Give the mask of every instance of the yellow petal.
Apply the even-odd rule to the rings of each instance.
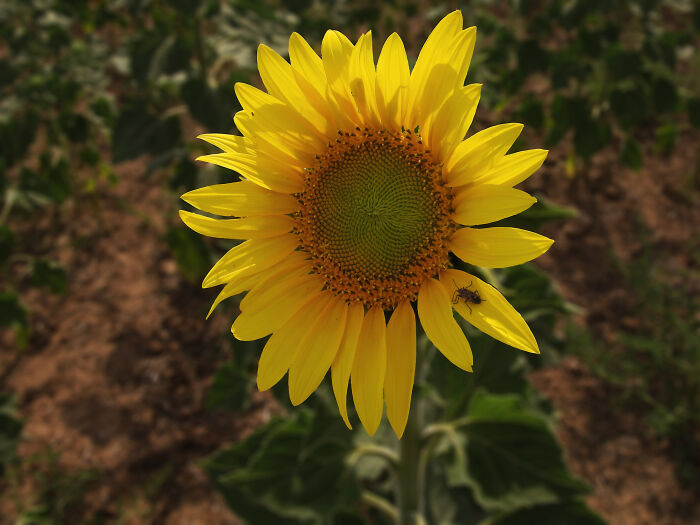
[[[278,215],[292,213],[300,207],[298,201],[290,195],[270,191],[250,181],[237,182],[208,186],[185,193],[181,198],[194,207],[205,212],[225,216],[235,216]]]
[[[319,93],[324,93],[327,82],[323,62],[321,59],[301,35],[295,32],[290,36],[289,47],[289,52],[292,67],[300,72],[308,80],[310,84],[319,88]]]
[[[207,319],[214,310],[222,301],[245,291],[250,290],[258,285],[267,281],[289,275],[294,271],[309,264],[303,252],[293,252],[277,264],[274,269],[256,270],[252,273],[247,273],[227,283],[215,300],[207,315]]]
[[[266,189],[288,194],[299,192],[305,187],[301,176],[289,169],[282,170],[278,167],[271,169],[263,164],[261,156],[256,154],[251,155],[226,152],[201,156],[196,159],[230,169],[237,172],[245,178]]]
[[[253,273],[241,276],[227,283],[218,295],[212,305],[206,317],[208,318],[217,306],[224,300],[248,290],[252,289],[260,284],[289,275],[299,268],[309,264],[302,252],[292,252],[289,256],[276,265],[274,270],[269,269],[265,270],[258,270]]]
[[[500,220],[522,212],[536,202],[536,198],[522,191],[505,186],[486,184],[458,188],[454,201],[455,209],[453,220],[459,224],[468,225],[480,225]]]
[[[384,124],[390,129],[397,130],[401,127],[405,110],[410,79],[410,72],[406,52],[402,41],[397,33],[393,33],[385,42],[379,57],[376,69],[377,100],[378,110]]]
[[[523,129],[523,124],[508,123],[490,127],[470,137],[457,146],[453,153],[446,163],[446,169],[448,185],[453,186],[458,186],[474,182],[484,172],[490,170],[493,166],[508,150],[513,144]]]
[[[298,245],[298,239],[294,235],[286,234],[281,236],[264,239],[253,239],[245,241],[229,250],[214,266],[204,279],[202,287],[206,288],[219,285],[229,281],[238,275],[240,277],[274,266],[290,255]]]
[[[334,393],[339,409],[342,418],[349,429],[352,429],[347,412],[347,390],[356,351],[358,341],[364,317],[364,307],[359,303],[353,303],[349,308],[347,316],[347,320],[344,333],[337,353],[332,364],[332,384]]]
[[[327,292],[322,293],[309,297],[308,301],[278,330],[272,335],[264,347],[258,364],[257,383],[259,391],[264,391],[275,385],[285,374],[293,361],[299,345],[312,327],[319,314],[326,308],[332,298],[331,294]]]
[[[510,304],[497,289],[478,278],[468,273],[453,269],[442,271],[440,281],[449,291],[464,287],[479,293],[481,300],[480,304],[466,303],[462,299],[453,304],[453,308],[467,321],[483,332],[504,343],[527,352],[539,354],[538,346],[534,336],[522,317]]]
[[[290,36],[289,47],[290,61],[296,82],[311,106],[321,115],[325,117],[330,128],[339,129],[333,111],[329,104],[327,94],[329,90],[328,83],[322,60],[305,40],[298,33],[294,33]]]
[[[406,119],[407,127],[412,127],[420,121],[419,106],[426,94],[431,74],[435,65],[443,63],[449,45],[462,29],[462,15],[460,11],[454,11],[443,18],[431,32],[421,50],[415,65],[411,73],[409,88]]]
[[[354,46],[341,32],[328,30],[324,36],[322,43],[322,60],[328,84],[328,97],[335,107],[334,114],[337,120],[344,117],[347,122],[361,123],[349,89],[349,74],[350,60]]]
[[[237,96],[244,110],[250,114],[252,122],[258,125],[251,128],[255,137],[268,136],[274,136],[275,140],[283,142],[288,148],[301,155],[310,147],[318,149],[325,146],[318,132],[308,121],[287,105],[270,95],[254,87],[244,83],[238,82],[234,87]]]
[[[228,153],[245,154],[253,155],[255,152],[254,143],[245,137],[227,134],[201,134],[196,137],[215,146]]]
[[[261,44],[258,48],[258,66],[261,77],[269,93],[276,98],[286,103],[320,132],[325,133],[329,132],[327,121],[309,102],[297,83],[292,67],[283,58],[270,48]]]
[[[266,336],[278,329],[303,305],[308,301],[309,296],[313,295],[320,291],[324,284],[323,279],[314,274],[308,274],[306,267],[292,273],[287,279],[281,279],[273,283],[262,283],[249,292],[240,304],[241,312],[234,322],[231,329],[234,336],[240,340],[255,340]]]
[[[541,167],[548,153],[547,150],[536,149],[532,150],[528,150],[506,155],[496,162],[491,169],[483,173],[475,182],[481,182],[506,186],[513,186],[525,180]]]
[[[351,376],[351,385],[354,403],[361,422],[370,436],[375,433],[380,423],[383,409],[383,390],[386,367],[386,328],[383,309],[375,305],[367,314],[364,320],[357,345]]]
[[[432,342],[448,360],[463,370],[472,371],[473,358],[470,346],[464,334],[452,315],[451,300],[443,286],[436,280],[431,278],[422,284],[418,296],[418,314],[425,333]]]
[[[244,135],[254,141],[258,154],[268,158],[276,159],[279,165],[284,167],[288,166],[303,170],[309,166],[313,159],[309,152],[300,152],[289,142],[285,132],[281,132],[276,128],[266,126],[258,120],[254,120],[251,112],[241,110],[234,115],[234,124]]]
[[[415,123],[421,124],[421,129],[429,123],[439,109],[442,102],[450,97],[453,92],[464,86],[464,77],[462,73],[463,64],[466,59],[470,60],[473,52],[476,32],[476,28],[472,27],[459,32],[446,46],[438,61],[434,63],[429,73],[429,80],[425,88],[422,98],[416,99],[414,111]],[[414,122],[409,121],[409,127],[413,126]]]
[[[457,146],[464,138],[473,120],[479,100],[481,91],[481,84],[472,84],[455,90],[442,105],[433,119],[427,120],[421,131],[427,144],[434,150],[440,152],[442,158],[448,158]]]
[[[387,326],[386,342],[387,346],[387,364],[384,391],[388,419],[397,436],[401,438],[405,428],[409,413],[414,380],[416,357],[416,328],[415,315],[409,301],[404,301],[397,306]]]
[[[354,47],[350,58],[349,73],[349,84],[352,96],[367,126],[377,126],[379,121],[378,118],[376,96],[376,73],[373,56],[372,41],[371,31],[362,35]]]
[[[501,268],[521,264],[542,255],[554,243],[551,239],[535,233],[520,229],[507,227],[497,227],[477,229],[464,227],[457,230],[450,239],[449,246],[450,250],[461,259],[470,264],[491,268]]]
[[[211,218],[186,211],[180,210],[180,217],[186,225],[196,232],[210,237],[228,239],[246,239],[274,237],[289,232],[294,224],[291,217],[284,215],[257,216],[238,219],[227,219],[221,220]]]
[[[243,277],[230,281],[220,292],[215,299],[206,316],[207,320],[215,309],[222,301],[239,294],[252,288],[262,279],[260,271],[254,273],[245,275]]]
[[[298,405],[307,399],[310,394],[319,386],[331,365],[337,353],[345,327],[348,310],[348,305],[342,300],[335,299],[318,318],[315,325],[309,332],[299,347],[289,370],[289,389],[290,399],[293,405]]]

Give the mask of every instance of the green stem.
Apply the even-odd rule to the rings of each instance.
[[[396,522],[398,515],[396,508],[388,501],[380,496],[369,491],[363,491],[361,495],[362,501],[368,505],[373,507],[386,516],[393,522]]]
[[[416,405],[410,413],[404,433],[400,443],[397,491],[398,489],[399,525],[420,525],[422,512],[422,481],[419,475],[419,463],[421,447],[421,418],[419,412],[420,404],[416,402]]]
[[[426,522],[423,516],[424,508],[424,489],[425,469],[421,467],[421,454],[424,443],[422,438],[423,424],[423,404],[417,395],[413,397],[412,405],[404,433],[399,443],[399,460],[397,468],[397,499],[399,510],[399,525],[422,525]],[[417,340],[417,349],[415,375],[415,385],[420,385],[428,372],[433,353],[429,351],[430,343],[425,334],[420,333]]]
[[[355,449],[348,459],[348,463],[353,466],[364,456],[372,455],[386,460],[389,465],[393,468],[396,469],[400,460],[394,451],[382,446],[372,445],[362,445]]]

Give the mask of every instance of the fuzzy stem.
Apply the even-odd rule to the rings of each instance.
[[[422,481],[419,475],[419,464],[421,444],[421,430],[419,408],[419,403],[410,413],[404,433],[400,443],[397,491],[398,489],[399,525],[417,525],[421,522],[422,506],[421,496],[422,492]]]

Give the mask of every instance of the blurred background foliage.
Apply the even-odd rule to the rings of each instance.
[[[145,175],[167,170],[174,211],[178,194],[198,186],[232,180],[231,172],[192,161],[210,148],[194,139],[197,132],[235,132],[232,116],[240,108],[233,92],[235,81],[260,83],[256,71],[256,46],[262,41],[285,56],[289,33],[297,30],[318,50],[326,28],[341,29],[353,38],[371,28],[376,48],[394,30],[403,37],[412,63],[434,23],[453,8],[462,8],[466,25],[478,25],[477,47],[468,79],[485,84],[480,110],[496,121],[519,120],[531,129],[515,147],[549,147],[562,152],[572,188],[595,191],[587,177],[593,155],[612,150],[624,165],[639,171],[645,154],[668,155],[685,129],[700,127],[700,56],[696,53],[700,6],[691,0],[484,0],[426,4],[417,1],[221,0],[27,0],[0,3],[0,328],[13,330],[19,352],[32,341],[32,315],[21,299],[22,291],[34,286],[53,294],[71,294],[65,269],[24,234],[38,223],[49,229],[61,206],[73,201],[99,209],[99,186],[120,184],[115,164],[145,158]],[[436,459],[421,466],[428,500],[426,515],[429,524],[470,523],[509,524],[594,524],[603,522],[580,499],[589,489],[568,471],[553,432],[554,411],[529,384],[528,373],[566,353],[578,354],[599,376],[621,388],[623,400],[645,413],[656,431],[676,443],[682,477],[698,480],[692,449],[700,420],[700,340],[697,329],[697,300],[656,280],[650,248],[634,265],[619,264],[628,286],[635,290],[641,315],[658,319],[649,333],[618,333],[625,360],[570,320],[577,307],[563,300],[547,275],[533,266],[493,271],[465,267],[498,286],[530,323],[543,351],[540,358],[519,354],[465,326],[479,367],[467,376],[436,356],[427,377],[416,386],[416,403],[435,424],[426,430],[426,444]],[[396,440],[384,426],[375,440],[345,430],[329,393],[323,389],[304,407],[291,410],[284,388],[276,393],[281,413],[246,439],[203,460],[202,465],[237,515],[249,523],[390,523],[386,503],[393,499],[392,459],[372,452],[372,444],[396,448]],[[250,407],[259,343],[232,342],[233,357],[217,372],[206,403],[208,410],[238,412]],[[176,224],[163,236],[185,279],[197,284],[229,242],[205,239]],[[9,396],[0,397],[0,470],[17,461],[13,452],[22,427]],[[577,211],[541,200],[536,206],[507,224],[534,229],[575,217]],[[47,503],[27,512],[24,523],[59,523],[63,506]],[[225,305],[222,315],[234,316],[235,305]]]

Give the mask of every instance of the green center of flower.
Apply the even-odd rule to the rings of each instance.
[[[403,298],[414,299],[421,282],[428,276],[434,275],[447,261],[446,232],[450,230],[451,198],[441,179],[441,168],[424,148],[419,136],[406,132],[398,134],[367,130],[352,134],[341,134],[337,140],[307,173],[306,191],[298,196],[302,207],[296,218],[302,248],[311,254],[317,272],[327,278],[328,287],[345,296],[348,301],[360,300],[370,307],[378,302],[388,309],[393,307]]]
[[[316,196],[316,223],[320,245],[326,246],[330,256],[347,272],[373,278],[389,277],[404,270],[419,250],[429,242],[428,236],[436,220],[435,199],[430,193],[425,175],[398,151],[382,148],[374,141],[348,149],[342,157],[331,164],[319,178]]]

